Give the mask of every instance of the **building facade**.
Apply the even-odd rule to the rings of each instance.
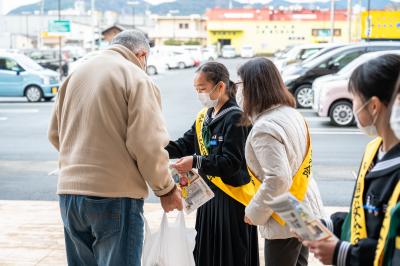
[[[225,45],[231,45],[235,47],[238,54],[242,46],[247,45],[251,45],[257,54],[270,54],[289,45],[294,45],[306,43],[319,43],[331,41],[331,23],[329,10],[324,11],[310,10],[295,10],[289,11],[265,9],[255,9],[251,8],[239,9],[221,9],[218,8],[209,10],[206,14],[208,21],[207,31],[208,35],[208,44],[221,47]],[[343,10],[336,10],[334,20],[334,42],[345,42],[349,41],[349,25],[347,19],[347,11]],[[353,42],[358,36],[351,36]],[[352,32],[354,32],[355,25],[352,25]]]
[[[166,41],[171,40],[177,41],[183,43],[192,41],[197,42],[201,45],[205,45],[207,42],[207,21],[205,17],[199,15],[183,16],[177,16],[170,15],[166,16],[154,16],[154,21],[155,25],[154,29],[149,32],[149,37],[155,41],[155,45],[164,45]]]

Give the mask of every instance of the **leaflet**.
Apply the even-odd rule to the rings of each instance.
[[[196,170],[192,170],[185,174],[179,174],[175,169],[171,167],[170,170],[174,180],[178,183],[180,188],[182,192],[183,204],[185,213],[189,214],[207,202],[215,196],[213,192],[206,183],[202,177],[198,174]]]
[[[318,218],[313,215],[307,206],[297,200],[293,195],[288,192],[278,197],[273,201],[269,202],[269,206],[287,223],[289,227],[293,229],[302,239],[307,240],[321,240],[326,239],[334,235],[324,226]]]

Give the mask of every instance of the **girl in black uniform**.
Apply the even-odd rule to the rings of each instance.
[[[225,66],[216,62],[210,62],[203,65],[197,70],[194,82],[194,86],[198,94],[199,99],[204,106],[202,127],[198,129],[199,116],[190,130],[186,132],[182,138],[170,142],[166,149],[169,153],[171,159],[179,158],[174,167],[181,173],[185,173],[195,167],[199,173],[214,192],[216,196],[197,210],[196,225],[197,234],[194,255],[196,266],[259,266],[257,227],[245,224],[243,220],[245,206],[237,200],[227,194],[223,190],[210,180],[210,177],[217,177],[235,193],[235,188],[240,188],[250,183],[251,178],[246,167],[244,150],[246,139],[250,129],[239,125],[241,117],[241,111],[235,100],[236,86],[229,78],[229,73]],[[199,144],[199,139],[204,149],[202,150]]]
[[[349,89],[353,96],[353,107],[358,126],[365,134],[376,138],[367,145],[360,168],[349,213],[336,213],[331,216],[331,220],[325,222],[338,238],[332,238],[324,241],[304,242],[310,247],[310,251],[325,264],[360,266],[382,265],[383,249],[390,221],[390,212],[395,208],[400,191],[399,179],[400,175],[400,144],[390,126],[390,103],[400,68],[400,56],[389,54],[369,61],[359,67],[352,73],[349,84]]]

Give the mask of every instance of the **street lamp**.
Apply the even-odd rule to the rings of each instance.
[[[129,1],[126,3],[130,6],[132,6],[132,27],[134,30],[135,26],[135,6],[139,4],[139,2],[137,1]]]
[[[179,13],[179,10],[171,10],[170,9],[169,14],[172,15],[173,21],[173,37],[174,41],[176,37],[176,33],[175,30],[176,32],[175,25],[175,15]]]

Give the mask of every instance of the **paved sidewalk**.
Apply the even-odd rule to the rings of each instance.
[[[0,266],[14,266],[36,265],[45,266],[66,265],[66,257],[64,247],[64,243],[62,223],[59,213],[58,202],[30,201],[0,201]],[[159,204],[145,203],[145,215],[152,229],[156,230],[160,223],[163,212]],[[195,215],[188,215],[186,221],[188,227],[194,227]],[[342,211],[348,208],[342,208],[326,207],[327,212]],[[263,262],[263,242],[260,238],[260,258]],[[315,266],[320,265],[314,258],[310,258],[310,265]]]

